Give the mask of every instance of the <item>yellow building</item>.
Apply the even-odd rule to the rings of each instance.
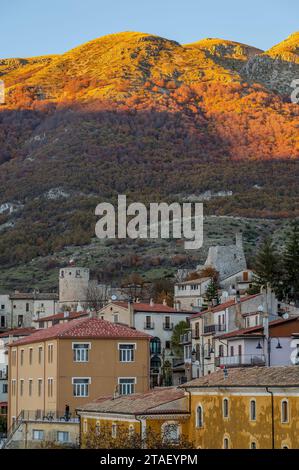
[[[189,425],[189,439],[193,440],[197,448],[208,449],[230,448],[235,449],[246,449],[299,448],[299,368],[295,366],[287,366],[283,367],[248,367],[220,370],[204,377],[198,378],[181,386],[190,394],[190,407],[191,413]]]
[[[87,405],[80,407],[77,411],[80,417],[81,446],[86,447],[91,440],[91,435],[98,433],[100,440],[102,436],[101,445],[105,446],[110,438],[115,439],[116,445],[121,445],[122,440],[129,436],[136,434],[143,439],[147,436],[152,436],[153,439],[166,439],[175,442],[180,442],[183,436],[187,436],[188,432],[189,413],[188,406],[188,397],[184,390],[176,388],[156,388],[146,393],[128,396],[102,397]],[[107,439],[107,431],[109,435]]]
[[[13,434],[17,434],[19,428],[24,428],[23,423],[35,423],[29,440],[36,435],[36,440],[44,440],[45,429],[42,424],[68,422],[72,419],[76,420],[75,410],[79,406],[89,402],[101,395],[113,394],[116,390],[121,394],[138,393],[147,391],[149,387],[149,348],[150,336],[129,327],[94,318],[81,318],[38,331],[9,345],[9,395],[8,404],[9,426],[12,426]]]
[[[101,437],[101,428],[107,427],[116,439],[118,429],[125,429],[129,435],[134,431],[144,436],[150,428],[163,435],[165,430],[170,431],[173,440],[182,437],[196,448],[207,449],[246,449],[299,448],[299,368],[295,366],[284,367],[249,367],[221,370],[187,383],[178,388],[156,389],[149,393],[126,397],[111,398],[103,397],[79,409],[81,441],[83,448],[88,440],[91,432],[96,429]]]

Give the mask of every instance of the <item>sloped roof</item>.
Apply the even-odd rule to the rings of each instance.
[[[234,305],[238,305],[235,299],[232,299],[228,301],[206,310],[198,313],[196,313],[189,318],[192,319],[202,315],[208,312],[212,312],[214,313],[220,311],[221,311]],[[242,303],[252,299],[260,295],[261,294],[254,294],[243,297],[240,298],[240,302]]]
[[[11,294],[10,295],[10,299],[15,300],[58,300],[59,297],[57,293],[45,293],[35,292],[27,293],[15,292]]]
[[[71,320],[77,318],[78,318],[89,315],[89,313],[87,312],[69,312],[68,316],[65,316],[64,312],[62,312],[57,314],[46,316],[48,317],[42,317],[34,321],[38,323],[41,322],[55,320],[64,320],[62,319]]]
[[[4,337],[15,336],[15,337],[20,336],[25,336],[30,335],[35,332],[36,332],[36,329],[32,327],[29,327],[25,328],[20,328],[10,329],[5,331],[0,334],[0,338]]]
[[[49,328],[41,329],[27,337],[14,342],[9,345],[12,346],[27,344],[58,338],[63,339],[71,338],[98,339],[116,339],[120,338],[125,339],[146,339],[150,340],[151,336],[124,325],[117,324],[95,318],[79,318],[66,323],[58,324]]]
[[[173,413],[186,413],[187,411],[175,406],[175,401],[184,397],[184,390],[173,387],[160,388],[160,387],[144,393],[140,393],[129,395],[122,395],[115,398],[108,396],[99,397],[99,398],[88,404],[81,406],[77,411],[92,411],[102,413],[133,414]],[[173,408],[168,404],[173,402]],[[167,405],[167,407],[163,408],[163,405]]]
[[[132,305],[135,312],[139,312],[164,313],[169,313],[173,314],[182,313],[187,313],[185,312],[177,311],[176,309],[167,305],[161,304],[154,304],[134,302]],[[112,302],[112,303],[124,308],[128,308],[128,304],[127,302],[117,301]]]
[[[219,370],[206,376],[195,379],[180,386],[182,388],[190,388],[223,387],[268,387],[285,387],[289,386],[294,387],[299,387],[299,366],[294,366],[260,367],[249,367],[233,368],[227,369],[227,378],[225,375],[223,370]]]
[[[252,327],[244,328],[226,333],[217,337],[223,339],[240,336],[246,335],[250,336],[253,333],[262,333],[263,331],[263,327],[262,325],[258,325]],[[299,319],[299,317],[291,317],[287,319],[280,318],[269,322],[269,328],[280,325],[292,322],[297,322]],[[299,328],[299,322],[298,324],[298,330]]]

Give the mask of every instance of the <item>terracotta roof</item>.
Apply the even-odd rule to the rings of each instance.
[[[263,331],[263,327],[262,325],[258,325],[252,327],[244,328],[227,333],[222,335],[218,335],[217,337],[223,339],[232,337],[236,337],[246,335],[250,335],[253,333],[262,333]],[[271,330],[271,327],[292,322],[297,322],[299,319],[299,317],[293,317],[286,319],[281,318],[269,322],[269,327]],[[299,329],[299,324],[298,327]]]
[[[117,324],[95,318],[82,318],[73,320],[70,322],[58,324],[49,328],[41,329],[27,337],[11,343],[9,346],[13,346],[48,340],[58,338],[62,339],[67,338],[104,339],[116,339],[120,338],[125,339],[142,339],[142,338],[150,340],[151,336],[124,325]]]
[[[16,292],[11,294],[10,295],[10,299],[15,300],[21,299],[28,300],[58,300],[58,294],[56,293],[35,293],[37,292],[25,293]]]
[[[221,311],[234,305],[237,305],[237,303],[235,299],[232,299],[228,301],[206,310],[199,313],[197,313],[191,316],[190,319],[195,318],[207,312],[216,312]],[[252,294],[254,295],[250,295],[243,297],[241,297],[240,302],[242,303],[246,301],[250,300],[260,295],[261,294]]]
[[[7,330],[4,332],[0,334],[0,338],[4,337],[15,336],[26,336],[30,335],[37,330],[34,328],[29,327],[27,328],[19,328]]]
[[[103,413],[130,414],[138,415],[138,414],[171,413],[185,413],[189,411],[183,410],[176,406],[175,401],[184,397],[184,390],[172,387],[154,389],[147,392],[129,395],[122,395],[116,398],[109,396],[100,397],[92,402],[81,407],[77,410],[86,411],[93,411]],[[169,407],[169,403],[174,402],[173,408]],[[163,409],[163,405],[167,405],[168,406]]]
[[[62,312],[57,314],[56,314],[45,317],[42,317],[37,320],[33,320],[38,323],[46,321],[57,320],[59,320],[64,319],[69,320],[73,319],[78,318],[89,315],[89,313],[87,312],[69,312],[69,316],[65,316],[64,312]]]
[[[209,387],[223,387],[227,386],[240,387],[250,387],[283,386],[294,386],[299,387],[299,366],[260,367],[251,367],[233,368],[227,369],[227,377],[225,377],[224,371],[220,370],[202,377],[195,379],[180,386],[181,388],[198,387],[202,388]]]
[[[147,312],[156,313],[154,312],[161,313],[171,313],[175,314],[180,313],[185,313],[187,312],[178,311],[172,307],[167,306],[169,305],[159,304],[154,304],[152,305],[148,303],[141,303],[137,302],[133,303],[134,312]],[[128,308],[128,304],[127,302],[117,301],[111,302],[124,308]]]

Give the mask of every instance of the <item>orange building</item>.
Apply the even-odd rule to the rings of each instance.
[[[129,327],[94,318],[81,318],[38,331],[27,337],[12,343],[9,348],[9,423],[12,424],[20,414],[27,412],[27,415],[37,419],[50,416],[62,416],[66,413],[71,415],[77,407],[96,398],[100,395],[113,394],[116,390],[120,394],[127,394],[145,392],[149,387],[149,344],[150,336]]]

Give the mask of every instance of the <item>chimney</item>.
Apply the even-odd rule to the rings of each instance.
[[[236,247],[242,249],[243,247],[243,245],[242,232],[237,232],[235,236],[236,242]]]
[[[134,326],[134,305],[132,299],[130,299],[128,303],[129,319],[129,326],[132,327]]]
[[[166,306],[167,306],[167,302],[165,298],[163,300],[163,305]]]
[[[64,318],[68,318],[69,317],[69,313],[71,312],[68,311],[64,311]]]
[[[150,300],[150,306],[154,306],[154,302],[152,298]]]

